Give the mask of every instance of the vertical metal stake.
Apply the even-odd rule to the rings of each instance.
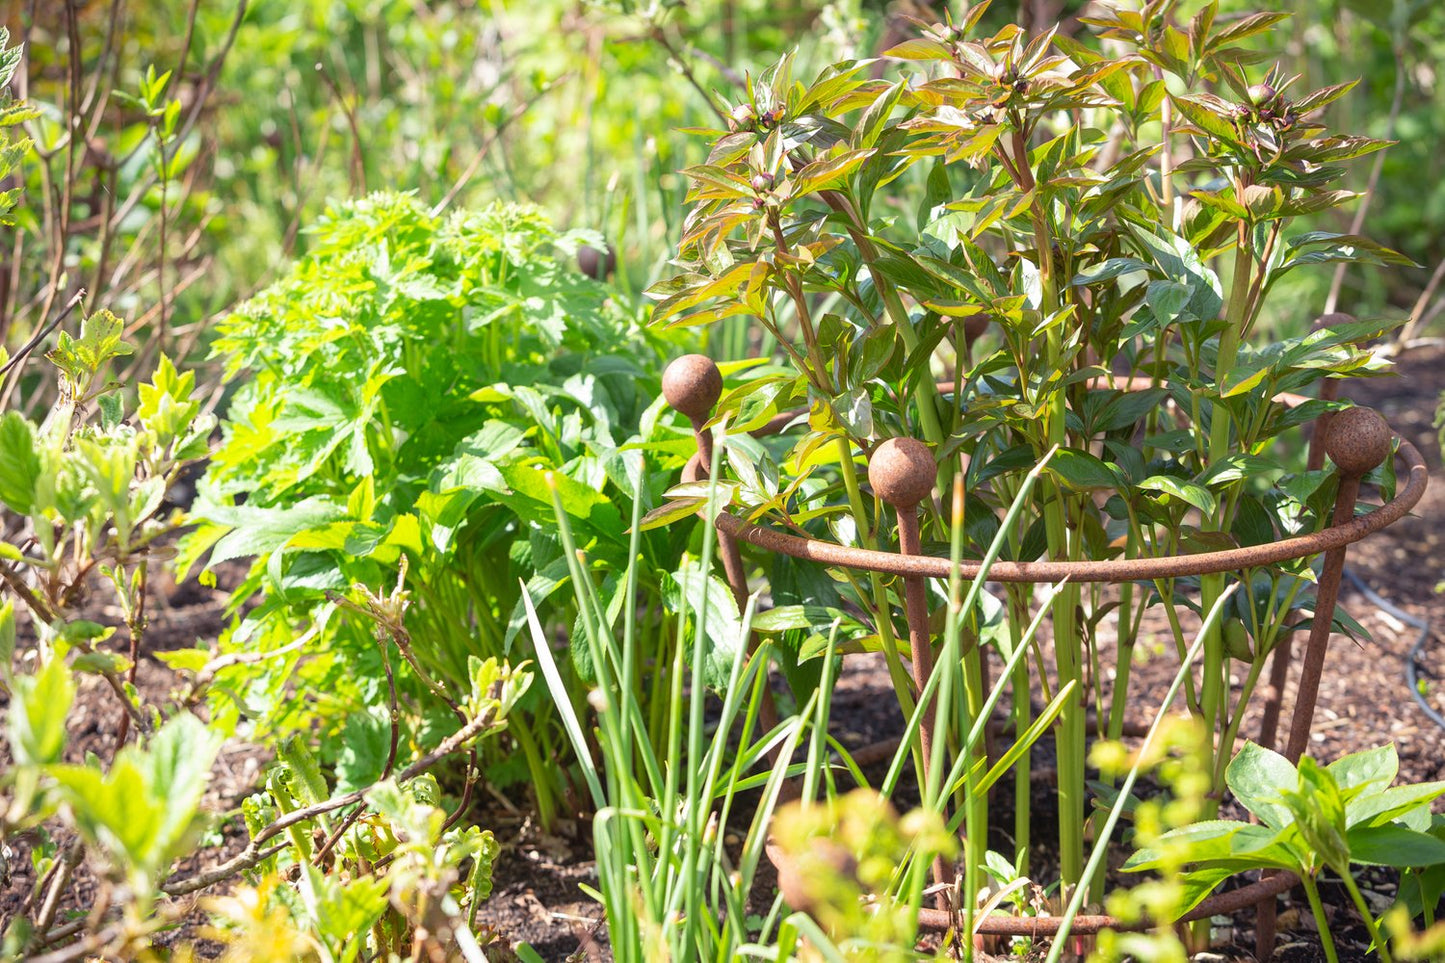
[[[1353,519],[1362,477],[1389,457],[1392,435],[1383,418],[1371,409],[1356,407],[1341,412],[1328,420],[1320,419],[1310,458],[1323,465],[1322,454],[1326,452],[1339,468],[1339,485],[1332,518],[1333,526],[1344,525]],[[1326,553],[1314,604],[1314,614],[1302,667],[1285,756],[1296,765],[1308,746],[1314,713],[1347,551],[1345,546]],[[1279,643],[1286,648],[1275,653],[1271,673],[1272,697],[1267,706],[1261,737],[1270,748],[1275,741],[1279,709],[1288,670],[1290,638]],[[1256,959],[1267,962],[1273,955],[1276,929],[1276,899],[1272,896],[1256,905]]]

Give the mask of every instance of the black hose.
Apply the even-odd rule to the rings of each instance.
[[[1378,594],[1350,569],[1346,568],[1343,573],[1345,578],[1374,606],[1403,623],[1419,630],[1419,635],[1405,659],[1406,678],[1411,695],[1427,715],[1441,728],[1445,728],[1445,716],[1429,704],[1420,690],[1420,660],[1425,645],[1433,634],[1429,622],[1402,610]]]

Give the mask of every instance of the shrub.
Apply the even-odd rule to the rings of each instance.
[[[646,332],[596,284],[569,267],[578,245],[599,240],[584,232],[556,234],[537,211],[512,205],[435,217],[409,195],[379,194],[335,207],[315,228],[310,251],[285,277],[220,323],[215,350],[237,385],[195,514],[202,521],[184,549],[183,565],[208,550],[212,567],[236,557],[256,558],[232,597],[237,608],[256,595],[260,604],[237,619],[220,648],[264,655],[221,676],[212,691],[213,710],[222,718],[248,717],[264,731],[305,731],[318,722],[327,761],[336,761],[343,745],[378,744],[384,732],[388,680],[395,674],[413,738],[430,746],[455,726],[446,704],[467,690],[471,656],[518,662],[526,658],[518,580],[529,579],[539,601],[567,582],[542,469],[555,470],[566,511],[603,571],[619,562],[626,545],[624,507],[636,489],[651,493],[663,482],[641,476],[640,452],[624,448],[635,432],[650,432],[657,368],[666,342]],[[501,785],[528,780],[548,821],[565,786],[555,712],[536,696],[524,700],[487,764],[489,778]],[[376,591],[397,582],[412,602],[386,644],[373,642],[371,620],[337,604],[355,584]],[[654,536],[647,549],[656,555],[669,539]]]
[[[752,372],[723,396],[713,422],[751,431],[789,408],[807,408],[807,422],[776,447],[729,443],[724,488],[739,515],[868,549],[889,541],[884,499],[867,497],[856,461],[912,436],[929,444],[941,492],[961,475],[967,495],[953,504],[924,498],[923,552],[937,553],[954,523],[964,526],[964,556],[977,560],[1001,532],[1008,561],[1140,558],[1263,543],[1327,526],[1337,476],[1281,460],[1278,442],[1337,403],[1283,404],[1278,395],[1380,368],[1364,346],[1392,323],[1342,320],[1295,339],[1251,342],[1262,307],[1281,276],[1320,263],[1410,264],[1367,238],[1292,228],[1295,219],[1349,202],[1339,163],[1384,148],[1385,142],[1329,132],[1319,116],[1352,85],[1298,92],[1277,69],[1250,77],[1251,41],[1287,15],[1258,13],[1225,21],[1209,3],[1185,26],[1161,3],[1137,11],[1107,8],[1084,19],[1111,46],[1107,55],[1053,30],[1032,37],[1015,25],[975,37],[981,3],[889,50],[910,72],[897,82],[867,78],[862,62],[839,62],[805,83],[786,58],[752,84],[711,137],[709,162],[688,171],[693,187],[678,276],[655,287],[654,324],[710,327],[736,315],[754,318],[789,363]],[[1228,598],[1223,620],[1206,633],[1200,669],[1184,678],[1186,705],[1213,736],[1212,783],[1220,791],[1246,705],[1276,644],[1297,628],[1315,574],[1306,560],[1199,578],[1160,578],[1112,589],[1069,583],[1050,596],[1054,665],[1021,663],[1013,685],[1016,732],[1031,724],[1030,693],[1074,681],[1057,730],[1063,892],[1081,880],[1085,823],[1085,709],[1092,701],[1105,733],[1119,735],[1136,632],[1145,610],[1161,604],[1182,660],[1188,646],[1185,611],[1207,612]],[[902,593],[883,579],[847,578],[814,588],[810,603],[865,613],[852,642],[884,651],[905,712],[914,705],[930,660],[914,652],[915,682],[901,668],[907,653],[893,619]],[[1002,624],[969,626],[979,644],[1014,653],[1035,601],[1026,585],[998,592]],[[1106,615],[1117,610],[1118,675],[1109,705],[1096,681]],[[1003,518],[1029,468],[1046,461],[1047,479],[1016,523]],[[1018,769],[1016,863],[1028,866],[1027,756]],[[953,742],[974,720],[958,709],[937,738]],[[1390,459],[1370,480],[1392,489]],[[1229,682],[1236,661],[1245,681],[1237,693]],[[771,561],[774,581],[795,563]],[[1354,628],[1340,611],[1319,616]]]

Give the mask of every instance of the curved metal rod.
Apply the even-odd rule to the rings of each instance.
[[[1228,915],[1284,892],[1293,887],[1300,879],[1293,873],[1282,873],[1206,899],[1174,922],[1186,923],[1219,915]],[[991,915],[975,921],[976,932],[984,935],[1007,936],[1048,937],[1056,935],[1061,928],[1062,917],[1022,917]],[[1140,931],[1158,924],[1152,921],[1126,923],[1108,915],[1076,915],[1069,929],[1070,935],[1091,935],[1105,929],[1117,931]],[[933,930],[947,930],[959,924],[955,914],[922,907],[919,917],[920,927]]]
[[[1229,891],[1208,897],[1172,923],[1185,923],[1218,915],[1228,915],[1285,892],[1300,881],[1294,873],[1282,872]],[[1001,915],[991,915],[975,920],[976,932],[983,935],[1000,936],[1049,937],[1056,935],[1062,927],[1062,917],[1025,917]],[[1120,931],[1139,931],[1158,925],[1157,921],[1147,920],[1127,923],[1107,914],[1076,915],[1069,929],[1070,935],[1091,935],[1105,929]],[[960,914],[925,907],[920,909],[918,920],[921,928],[932,930],[947,930],[957,927],[961,920]],[[765,851],[771,864],[780,869],[785,859],[781,850],[773,841],[765,844]]]
[[[990,581],[1052,583],[1068,578],[1074,582],[1126,582],[1229,572],[1313,556],[1354,543],[1404,517],[1421,499],[1428,483],[1428,469],[1418,449],[1397,434],[1400,454],[1409,476],[1394,500],[1345,524],[1331,526],[1319,532],[1255,546],[1179,556],[1063,562],[1026,562],[996,561],[988,571]],[[925,556],[910,556],[839,545],[831,542],[787,534],[749,522],[726,510],[714,520],[719,531],[763,549],[827,565],[894,575],[949,579],[953,570],[949,559]],[[750,434],[758,438],[778,433],[799,416],[800,412],[784,412]],[[1107,386],[1136,391],[1153,385],[1149,379],[1131,378]],[[962,579],[978,578],[983,565],[976,561],[964,561],[958,568]],[[1274,399],[1290,408],[1310,399],[1284,392]],[[938,387],[944,394],[955,388],[952,382],[941,382]]]
[[[1400,520],[1422,499],[1428,480],[1428,470],[1417,448],[1401,439],[1399,451],[1409,474],[1405,485],[1394,500],[1343,525],[1266,544],[1192,555],[1070,562],[1025,562],[995,561],[987,573],[990,581],[1052,583],[1068,578],[1074,582],[1127,582],[1235,571],[1316,555],[1354,543]],[[903,576],[916,575],[940,579],[949,578],[953,570],[950,559],[928,556],[906,556],[791,535],[750,523],[727,511],[718,514],[715,524],[723,532],[763,549],[831,566]],[[977,578],[983,569],[979,561],[962,561],[958,571],[963,579]]]

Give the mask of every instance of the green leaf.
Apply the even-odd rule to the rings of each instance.
[[[1180,480],[1167,475],[1155,475],[1140,481],[1137,487],[1143,490],[1156,492],[1174,497],[1210,516],[1217,510],[1218,504],[1217,499],[1213,493],[1203,486],[1193,482]]]
[[[1349,801],[1346,808],[1347,822],[1352,828],[1361,825],[1381,825],[1392,820],[1412,818],[1417,811],[1423,813],[1425,826],[1429,823],[1429,804],[1445,794],[1445,780],[1425,783],[1404,785],[1362,794]]]
[[[15,650],[16,638],[15,605],[11,599],[0,600],[0,677],[8,685],[12,678],[12,662]],[[0,542],[0,548],[5,547],[6,543]]]
[[[135,347],[123,341],[124,322],[108,310],[102,309],[91,314],[82,322],[81,335],[77,340],[63,330],[58,335],[56,348],[47,353],[47,357],[75,382],[94,374],[111,359],[132,354]]]
[[[1445,864],[1445,842],[1432,835],[1392,824],[1380,826],[1368,826],[1351,829],[1347,834],[1350,859],[1355,862],[1400,868],[1422,867]]]
[[[896,45],[883,52],[883,56],[896,59],[922,61],[932,61],[937,60],[948,61],[952,59],[952,53],[946,45],[937,41],[924,38],[912,38]]]
[[[791,630],[805,630],[824,631],[839,618],[848,619],[847,614],[840,609],[829,606],[813,605],[781,605],[755,616],[751,626],[753,630],[763,634],[773,634]]]
[[[14,762],[19,765],[43,765],[55,762],[60,758],[66,739],[65,722],[77,691],[71,674],[63,659],[52,656],[36,675],[14,677],[11,703],[6,716],[6,732]]]
[[[307,910],[321,940],[326,943],[331,957],[343,959],[346,946],[356,946],[357,934],[369,932],[388,905],[388,891],[392,881],[386,874],[358,875],[345,880],[338,874],[329,874],[307,862],[305,868],[309,890],[314,898],[307,902]]]
[[[1120,486],[1123,480],[1119,470],[1087,452],[1075,449],[1059,449],[1045,468],[1070,487],[1076,490],[1114,489]]]
[[[1190,863],[1228,857],[1234,853],[1233,839],[1242,831],[1250,828],[1250,824],[1232,820],[1204,820],[1168,832],[1160,839],[1161,847],[1142,849],[1133,853],[1123,866],[1124,870],[1132,872],[1149,870],[1161,866],[1166,859],[1162,845],[1166,843],[1171,851],[1177,846],[1179,852],[1188,854],[1184,861]]]
[[[689,628],[688,649],[690,663],[699,658],[703,659],[703,679],[708,687],[720,692],[726,687],[739,647],[743,645],[741,619],[734,596],[725,582],[716,576],[708,575],[705,579],[698,566],[691,564],[670,575],[669,606],[672,610],[686,612]]]
[[[1294,789],[1298,784],[1298,775],[1296,770],[1283,755],[1249,741],[1230,763],[1226,771],[1226,784],[1239,802],[1266,825],[1279,831],[1294,821],[1290,811],[1279,799],[1281,792]]]
[[[1239,138],[1233,122],[1222,115],[1228,104],[1219,98],[1211,96],[1171,95],[1170,98],[1186,120],[1205,134],[1227,144],[1238,144]]]
[[[844,152],[837,156],[820,158],[806,165],[794,175],[795,186],[794,190],[795,196],[810,194],[836,184],[847,177],[876,152],[871,149]]]
[[[184,713],[168,721],[143,749],[133,744],[120,750],[108,774],[83,766],[53,766],[51,772],[61,786],[82,836],[108,853],[125,871],[143,907],[154,896],[162,874],[185,848],[195,828],[197,811],[222,738],[194,716]]]
[[[150,653],[169,668],[179,672],[197,672],[204,668],[210,661],[211,657],[208,650],[196,648],[184,648],[170,651],[159,651]]]
[[[373,707],[367,711],[350,713],[346,718],[341,740],[341,751],[336,764],[336,793],[342,793],[369,786],[382,777],[390,745],[391,728],[386,710],[380,707]]]
[[[29,515],[34,505],[35,486],[41,475],[41,462],[36,450],[37,440],[34,428],[29,421],[17,412],[9,411],[0,420],[0,501],[19,515]]]
[[[1220,866],[1204,867],[1185,874],[1180,880],[1182,885],[1181,902],[1177,907],[1170,908],[1182,915],[1190,911],[1206,898],[1225,880],[1244,869],[1253,867],[1231,864],[1225,864]]]
[[[706,505],[708,500],[704,497],[689,497],[671,500],[647,513],[639,522],[640,531],[647,531],[666,526],[696,515],[698,511]]]
[[[1094,284],[1131,274],[1152,271],[1151,266],[1135,258],[1127,257],[1119,257],[1106,260],[1096,265],[1092,265],[1079,271],[1070,282],[1074,286]]]
[[[216,542],[211,551],[210,564],[245,556],[265,556],[283,547],[299,533],[320,528],[345,517],[345,507],[329,499],[314,496],[283,508],[263,508],[250,505],[215,507],[209,510],[209,520],[232,526],[232,530]]]
[[[1380,782],[1387,787],[1395,778],[1398,772],[1398,756],[1393,742],[1382,746],[1345,755],[1325,767],[1342,790],[1361,789]]]

